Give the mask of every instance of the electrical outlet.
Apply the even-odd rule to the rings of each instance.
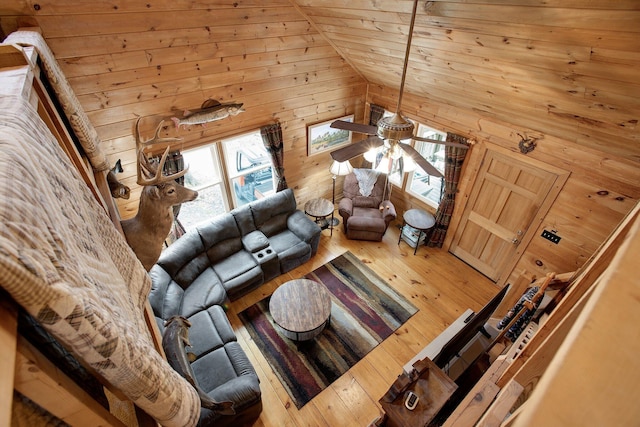
[[[561,239],[561,237],[560,237],[553,232],[546,230],[544,230],[541,235],[544,238],[550,241],[555,244],[558,244]]]

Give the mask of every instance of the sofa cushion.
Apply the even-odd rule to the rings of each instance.
[[[227,293],[220,279],[212,268],[206,268],[192,283],[192,284],[185,289],[182,300],[182,305],[180,309],[180,314],[186,317],[190,316],[201,310],[205,310],[215,305],[224,305],[228,300]]]
[[[189,330],[189,334],[191,346],[189,351],[195,354],[197,359],[209,353],[222,347],[227,343],[236,341],[236,337],[231,325],[222,307],[216,305],[187,317],[191,324]]]
[[[196,355],[196,359],[191,365],[200,387],[212,398],[219,401],[233,401],[236,413],[243,413],[247,408],[256,407],[256,411],[250,411],[250,417],[256,417],[261,408],[261,395],[258,377],[248,358],[236,340],[235,335],[223,309],[219,306],[215,306],[199,312],[188,318],[192,325],[189,331],[191,346],[190,351]],[[224,420],[237,422],[237,417],[225,417],[207,410],[202,409],[199,425],[220,425]]]
[[[303,241],[294,233],[292,231],[286,230],[269,238],[272,248],[276,251],[280,265],[281,274],[289,271],[305,262],[311,258],[311,250],[310,245]]]
[[[295,198],[291,189],[285,189],[269,197],[255,201],[249,205],[253,214],[254,221],[256,228],[264,233],[268,237],[287,229],[287,217],[296,210],[296,205]]]
[[[184,235],[163,251],[157,263],[172,277],[174,281],[184,288],[190,285],[195,278],[210,265],[209,261],[205,253],[205,249],[201,239],[197,231],[190,231]]]
[[[155,315],[165,320],[169,319],[172,316],[180,314],[180,310],[184,293],[183,288],[173,280],[171,277],[159,264],[155,264],[149,272],[152,282],[152,286],[148,298]]]
[[[251,232],[243,237],[242,240],[244,248],[251,253],[257,252],[269,246],[269,242],[265,235],[260,231],[256,230],[256,231]]]
[[[155,315],[165,320],[175,315],[189,316],[200,310],[204,310],[214,305],[223,305],[227,300],[227,294],[219,278],[211,268],[206,269],[185,289],[174,281],[171,277],[160,265],[156,264],[149,273],[152,280],[152,288],[149,296],[149,300]]]
[[[241,235],[246,235],[256,230],[255,223],[254,224],[253,214],[249,205],[243,205],[232,210],[230,213],[234,218]]]
[[[252,255],[244,250],[240,250],[217,262],[212,267],[215,272],[220,279],[225,289],[230,300],[234,300],[245,294],[249,290],[255,288],[264,282],[262,270],[259,265]]]
[[[197,227],[197,231],[202,240],[202,244],[206,252],[211,265],[212,264],[242,249],[241,235],[234,218],[232,215],[224,214],[216,216],[210,223]]]

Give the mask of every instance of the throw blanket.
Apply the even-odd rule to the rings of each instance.
[[[94,127],[89,120],[61,70],[53,54],[40,33],[33,31],[17,31],[10,34],[2,44],[13,44],[23,46],[33,46],[36,50],[43,69],[60,102],[63,109],[94,170],[101,171],[109,169],[108,162],[101,148],[101,142]]]
[[[354,169],[353,171],[355,175],[359,185],[361,195],[366,197],[370,196],[378,177],[378,173],[371,169]]]
[[[155,349],[144,320],[144,308],[151,284],[149,276],[96,200],[33,107],[21,98],[6,97],[0,100],[0,285],[28,312],[79,359],[164,425],[169,426],[193,426],[199,418],[200,402],[195,390],[166,363]]]

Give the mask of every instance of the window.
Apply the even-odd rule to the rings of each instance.
[[[185,187],[198,191],[198,198],[194,201],[182,204],[178,217],[181,223],[187,230],[221,213],[228,211],[229,205],[223,183],[218,152],[216,143],[195,149],[187,150],[182,153],[185,163],[190,168],[185,177]]]
[[[190,168],[185,177],[185,187],[199,191],[199,196],[195,201],[182,204],[179,215],[180,221],[187,231],[217,215],[228,211],[233,207],[240,206],[275,192],[271,158],[263,144],[260,132],[257,131],[182,152],[185,163]]]
[[[251,133],[228,139],[222,141],[230,186],[234,201],[234,206],[240,206],[274,193],[275,191],[271,158],[264,146],[260,132]]]
[[[426,202],[428,204],[434,207],[438,206],[442,197],[442,193],[444,189],[444,178],[439,178],[428,175],[422,169],[418,168],[410,174],[408,179],[407,192]],[[435,166],[438,170],[444,174],[445,152],[445,146],[443,145],[420,141],[415,141],[415,149],[430,163]],[[417,136],[444,141],[446,137],[445,133],[436,130],[423,125],[419,124],[417,132]]]

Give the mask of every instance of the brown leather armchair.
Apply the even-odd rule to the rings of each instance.
[[[390,184],[386,179],[386,175],[369,169],[356,169],[351,173],[345,176],[343,187],[343,196],[339,204],[339,213],[343,220],[345,234],[350,239],[360,240],[381,241],[384,234],[390,222],[396,218],[395,206],[388,200],[382,198],[388,198],[390,193]],[[373,187],[369,190],[368,188],[373,182]]]

